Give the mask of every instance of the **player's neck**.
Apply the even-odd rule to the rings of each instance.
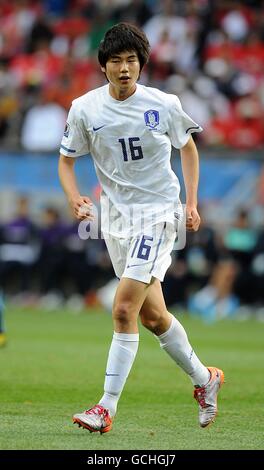
[[[123,90],[115,87],[110,83],[109,86],[109,92],[112,98],[113,98],[119,101],[123,101],[125,100],[135,93],[137,86],[135,83],[131,88]]]

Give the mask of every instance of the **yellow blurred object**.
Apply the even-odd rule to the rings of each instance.
[[[5,346],[7,342],[7,338],[5,333],[0,333],[0,347],[1,347]]]
[[[18,102],[15,96],[8,95],[10,96],[5,96],[1,98],[0,103],[0,116],[3,117],[7,117],[11,115],[17,111],[18,109]]]

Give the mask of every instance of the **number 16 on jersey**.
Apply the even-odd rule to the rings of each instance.
[[[138,160],[143,158],[143,154],[142,147],[136,143],[140,142],[140,138],[138,137],[130,137],[126,139],[125,138],[121,138],[117,141],[121,144],[124,161],[128,161],[130,156],[132,161],[133,160]]]

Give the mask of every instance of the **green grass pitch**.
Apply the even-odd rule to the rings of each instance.
[[[7,313],[8,344],[0,350],[1,385],[0,390],[0,400],[1,406],[0,449],[43,449],[130,450],[237,449],[264,449],[263,392],[264,363],[263,359],[264,325],[253,320],[242,322],[227,320],[207,326],[198,320],[183,316],[179,317],[186,329],[193,347],[205,364],[223,368],[227,380],[219,395],[219,413],[215,424],[205,429],[198,428],[197,406],[192,396],[192,386],[189,379],[160,348],[156,339],[144,329],[140,328],[140,345],[138,354],[121,399],[113,430],[105,435],[93,434],[72,424],[72,414],[82,411],[94,404],[101,397],[107,354],[112,335],[111,316],[101,311],[84,312],[78,316],[64,311],[48,313],[38,310],[9,309]]]

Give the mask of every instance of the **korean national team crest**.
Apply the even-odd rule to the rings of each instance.
[[[159,123],[159,112],[155,110],[149,110],[144,113],[144,116],[146,125],[152,129],[154,129]]]

